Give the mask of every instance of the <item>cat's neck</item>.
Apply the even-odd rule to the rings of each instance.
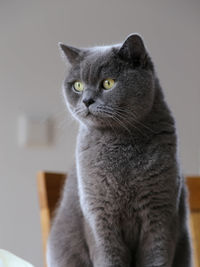
[[[112,146],[118,144],[124,145],[128,145],[132,144],[134,146],[138,144],[146,143],[151,138],[149,133],[148,133],[147,129],[141,130],[143,129],[132,129],[116,128],[118,129],[110,128],[102,128],[90,127],[80,126],[79,131],[78,137],[79,141],[79,144],[81,143],[87,146],[86,144],[96,144],[101,143],[106,145],[107,146]]]

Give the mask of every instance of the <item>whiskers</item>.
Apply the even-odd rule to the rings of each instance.
[[[69,112],[69,110],[65,108],[63,111],[56,114],[56,121],[58,121],[57,127],[60,129],[65,129],[67,127],[73,127],[77,124],[77,120],[79,120],[79,114],[84,111],[84,108],[77,107],[73,112]],[[73,116],[70,115],[73,114]]]
[[[73,114],[75,117],[79,117],[77,116],[84,111],[85,111],[85,108],[81,107],[76,107],[73,112]]]
[[[117,112],[123,116],[124,115],[126,117],[127,121],[138,125],[139,127],[139,125],[152,133],[156,133],[155,131],[148,126],[138,120],[136,115],[133,110],[118,108],[120,107],[117,107],[115,108]],[[135,124],[134,127],[136,127]]]
[[[134,129],[142,135],[147,137],[148,135],[148,131],[152,132],[150,133],[155,133],[152,129],[143,123],[137,120],[136,116],[133,112],[133,111],[126,108],[127,109],[125,109],[118,107],[100,106],[102,107],[98,107],[101,112],[107,115],[110,115],[107,117],[110,117],[112,121],[125,130],[128,134],[132,136],[134,134],[130,131]],[[112,126],[112,130],[114,127],[115,126]],[[112,125],[111,121],[110,124],[111,125]]]
[[[116,126],[117,126],[122,129],[126,132],[132,137],[133,135],[133,131],[135,131],[141,135],[145,137],[148,137],[150,133],[157,133],[147,125],[142,122],[138,120],[136,114],[130,108],[126,107],[125,108],[119,107],[103,106],[105,105],[98,105],[92,113],[97,121],[112,129],[116,136],[117,136]],[[85,112],[85,107],[79,106],[73,110],[73,115],[76,119],[80,121],[80,114]],[[91,117],[92,121],[94,118],[92,117]]]

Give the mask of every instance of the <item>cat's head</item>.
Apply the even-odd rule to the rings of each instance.
[[[144,45],[142,38],[136,34],[128,36],[124,43],[115,45],[80,49],[59,43],[60,49],[65,59],[70,65],[69,71],[64,83],[64,93],[67,105],[73,116],[85,125],[95,127],[129,127],[146,116],[152,108],[154,96],[154,70],[153,65]]]

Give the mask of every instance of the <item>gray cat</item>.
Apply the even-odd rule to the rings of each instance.
[[[60,44],[63,55],[71,65],[68,75],[64,83],[64,93],[67,105],[71,113],[80,123],[76,149],[76,165],[69,175],[63,192],[63,196],[54,220],[48,244],[48,267],[55,267],[191,267],[191,250],[187,218],[187,202],[185,185],[179,169],[177,157],[176,132],[174,120],[164,99],[162,90],[155,72],[153,64],[140,36],[132,33],[123,44],[105,47],[96,47],[88,49],[80,49]]]

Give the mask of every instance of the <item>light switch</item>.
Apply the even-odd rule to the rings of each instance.
[[[50,144],[52,133],[51,134],[52,129],[49,118],[43,116],[39,116],[27,115],[24,114],[19,117],[18,127],[19,131],[18,141],[20,146],[25,146],[23,147],[30,146],[46,146]]]

